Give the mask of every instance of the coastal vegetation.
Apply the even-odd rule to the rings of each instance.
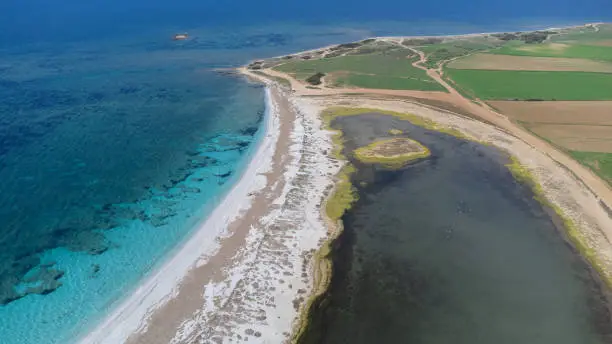
[[[347,164],[339,173],[337,176],[337,181],[333,193],[326,202],[325,207],[327,217],[334,222],[339,220],[345,212],[357,200],[357,196],[354,188],[350,180],[351,175],[355,172],[355,168],[351,164]]]
[[[507,33],[493,34],[492,36],[496,37],[504,41],[513,41],[515,40],[522,41],[528,44],[541,43],[546,40],[547,40],[550,35],[557,34],[557,32],[553,31],[535,31],[531,32],[522,33],[524,32],[511,33]]]
[[[418,47],[418,49],[424,52],[427,59],[424,65],[429,68],[438,68],[443,63],[452,59],[467,55],[481,51],[485,51],[499,46],[503,43],[498,40],[487,37],[473,37],[464,39],[454,40],[447,42]]]
[[[562,35],[551,36],[550,41],[555,42],[567,42],[571,43],[580,42],[584,44],[593,44],[595,45],[604,42],[612,38],[612,25],[601,23],[602,24],[589,25],[563,30]]]
[[[584,72],[563,72],[529,71],[485,70],[475,70],[453,69],[447,68],[445,74],[449,77],[464,91],[476,97],[487,100],[612,100],[612,74]]]
[[[354,157],[361,162],[367,164],[376,164],[388,169],[398,169],[407,165],[408,163],[428,157],[431,153],[428,149],[416,141],[408,138],[395,138],[379,141],[375,141],[368,145],[354,150]]]
[[[395,50],[366,54],[341,56],[330,58],[324,58],[305,60],[294,60],[275,66],[274,69],[292,75],[297,79],[306,81],[314,75],[326,74],[326,85],[333,87],[349,87],[391,89],[405,89],[431,91],[444,91],[443,87],[430,78],[424,71],[411,65],[417,56],[407,48],[395,48]]]
[[[305,81],[311,85],[318,85],[322,84],[322,79],[325,75],[324,73],[318,72],[307,78],[306,79]]]

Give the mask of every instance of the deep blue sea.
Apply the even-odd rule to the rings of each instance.
[[[612,19],[612,3],[608,0],[518,0],[513,2],[440,0],[436,1],[257,1],[63,0],[1,0],[0,5],[0,344],[68,343],[102,317],[193,231],[240,175],[258,141],[264,114],[264,93],[262,87],[233,76],[218,73],[214,68],[239,66],[254,58],[277,55],[337,42],[350,41],[375,35],[410,34],[445,34],[526,29]],[[190,40],[177,42],[170,39],[176,32],[189,32]]]

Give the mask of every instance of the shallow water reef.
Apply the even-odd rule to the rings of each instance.
[[[2,55],[0,64],[23,67],[4,70],[0,82],[0,221],[0,309],[2,343],[64,343],[103,316],[164,259],[174,246],[183,241],[216,204],[220,195],[228,189],[250,159],[249,153],[261,136],[260,128],[265,114],[263,86],[201,70],[200,59],[185,57],[179,68],[163,62],[174,55],[174,51],[158,52],[155,62],[139,59],[141,45],[123,51],[74,52],[69,50],[45,55],[15,48],[14,54]],[[63,316],[54,315],[59,308]]]
[[[559,217],[536,198],[530,186],[515,178],[506,165],[513,163],[507,154],[493,147],[468,140],[452,131],[440,132],[434,123],[420,120],[410,123],[411,117],[367,109],[339,111],[342,115],[325,114],[327,123],[343,134],[335,140],[343,145],[341,153],[354,169],[348,176],[349,186],[355,196],[339,217],[342,230],[330,243],[327,254],[330,262],[328,289],[313,300],[302,330],[296,338],[299,343],[494,343],[608,343],[612,341],[612,325],[608,289],[599,279],[596,272],[573,246]],[[431,156],[394,169],[360,161],[356,152],[361,148],[394,138],[404,138],[416,141],[428,148]]]

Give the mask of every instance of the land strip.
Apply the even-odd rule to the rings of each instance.
[[[492,54],[478,53],[480,54],[473,54],[464,58],[457,59],[447,64],[447,68],[460,69],[499,70],[545,71],[572,71],[593,72],[612,73],[612,63],[585,59],[573,58],[535,57]]]
[[[487,103],[499,111],[513,120],[532,123],[578,124],[605,125],[612,125],[612,101],[506,101],[488,101]]]
[[[604,73],[580,72],[538,71],[481,70],[453,69],[447,68],[444,73],[449,77],[466,92],[476,98],[488,100],[612,100],[612,74]]]

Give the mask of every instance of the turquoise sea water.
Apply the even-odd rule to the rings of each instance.
[[[196,227],[241,174],[258,140],[265,107],[263,89],[240,78],[217,73],[213,68],[238,66],[254,58],[283,54],[336,42],[351,41],[375,35],[406,34],[445,34],[525,28],[598,20],[609,6],[596,0],[584,2],[576,12],[570,4],[543,2],[525,18],[519,2],[500,10],[499,6],[450,3],[446,6],[390,1],[376,5],[343,1],[331,4],[320,1],[293,3],[275,1],[222,3],[186,1],[180,4],[161,1],[65,1],[60,4],[37,0],[11,0],[0,2],[0,343],[66,343],[103,316]],[[190,40],[176,43],[170,39],[175,32],[189,31]]]
[[[21,47],[6,50],[0,59],[3,74],[0,82],[0,219],[3,225],[0,243],[0,343],[67,343],[105,315],[197,227],[239,177],[259,139],[265,110],[263,87],[213,69],[246,62],[245,51],[252,51],[253,56],[278,54],[288,47],[287,37],[271,32],[249,31],[242,35],[210,34],[196,29],[191,31],[191,41],[172,42],[170,31],[104,41]],[[326,44],[334,37],[353,41],[365,34],[360,31],[319,36],[317,31],[305,36],[305,46]],[[291,39],[298,49],[300,41]]]

